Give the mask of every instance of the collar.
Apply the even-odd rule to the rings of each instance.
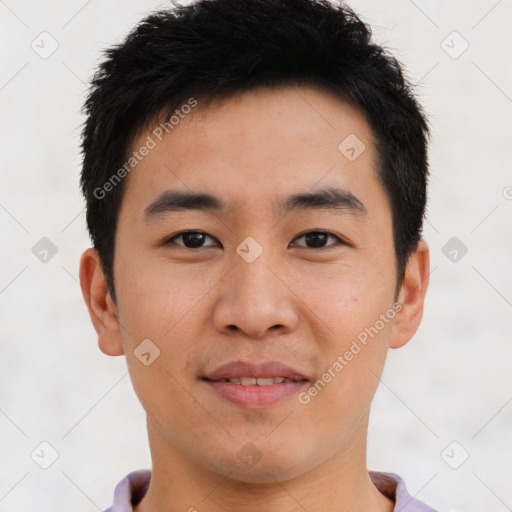
[[[436,512],[435,510],[411,496],[407,490],[404,482],[399,476],[393,473],[389,473],[369,471],[369,475],[372,481],[379,491],[391,500],[395,502],[394,512]],[[103,512],[133,512],[133,505],[138,504],[142,499],[146,493],[150,483],[151,471],[147,469],[142,469],[130,473],[117,484],[114,493],[114,501],[113,505]]]

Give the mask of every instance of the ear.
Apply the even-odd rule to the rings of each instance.
[[[82,255],[80,262],[80,271],[79,273],[82,292],[93,324],[98,336],[98,345],[103,352],[108,355],[115,356],[124,354],[121,336],[119,326],[118,314],[117,309],[110,295],[102,269],[101,261],[96,250],[92,248],[88,248]]]
[[[394,319],[390,344],[390,348],[400,348],[410,340],[417,330],[420,324],[423,314],[424,301],[429,282],[430,267],[429,250],[427,243],[423,239],[418,242],[416,250],[411,255],[407,263],[404,280],[402,284],[397,302],[402,306]]]

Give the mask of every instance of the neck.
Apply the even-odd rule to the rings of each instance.
[[[240,512],[304,512],[322,512],[329,510],[348,512],[359,510],[367,510],[373,512],[393,512],[394,503],[378,491],[369,476],[366,466],[366,428],[343,449],[318,466],[299,476],[282,482],[275,478],[273,482],[261,484],[249,483],[234,479],[209,470],[189,459],[175,446],[162,436],[155,425],[148,419],[148,431],[153,464],[151,480],[147,493],[141,502],[133,508],[135,512],[175,512],[179,511],[198,512],[224,512],[231,509]]]

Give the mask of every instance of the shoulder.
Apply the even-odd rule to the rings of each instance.
[[[380,492],[395,502],[395,511],[408,512],[437,512],[436,510],[410,495],[401,477],[393,473],[369,471],[369,476],[374,484]]]
[[[118,483],[114,491],[114,501],[111,507],[110,507],[103,512],[132,512],[133,508],[132,506],[140,502],[148,489],[151,476],[151,471],[147,469],[142,469],[131,472]]]

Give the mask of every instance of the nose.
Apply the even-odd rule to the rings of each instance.
[[[283,334],[294,331],[297,327],[299,322],[299,315],[297,298],[287,285],[287,277],[276,261],[270,262],[264,251],[255,261],[248,263],[241,258],[235,262],[235,266],[225,277],[219,285],[219,298],[214,311],[214,325],[219,332],[228,333],[236,332],[255,339],[262,338],[271,334]]]

